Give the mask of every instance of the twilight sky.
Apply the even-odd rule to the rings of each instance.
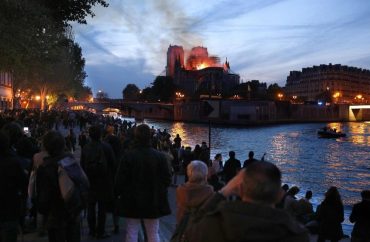
[[[75,40],[81,45],[86,62],[87,84],[92,87],[94,94],[99,90],[104,90],[113,98],[120,98],[122,90],[128,83],[134,83],[141,88],[149,86],[156,76],[164,73],[166,62],[166,53],[169,45],[182,45],[187,49],[196,46],[207,46],[209,54],[219,56],[223,62],[228,58],[232,71],[239,74],[244,81],[255,79],[269,83],[276,82],[283,86],[289,71],[320,64],[336,63],[370,69],[370,0],[364,0],[164,0],[108,0],[110,6],[106,8],[99,7],[95,8],[96,17],[88,20],[88,25],[74,24]]]

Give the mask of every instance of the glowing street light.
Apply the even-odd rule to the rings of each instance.
[[[38,94],[36,97],[35,95],[35,100],[39,101],[41,98]]]
[[[340,97],[340,92],[335,92],[337,93],[333,94],[333,97],[336,98]]]
[[[175,92],[176,98],[184,98],[185,95],[180,92],[176,92],[176,94]]]
[[[277,95],[280,101],[282,99],[284,95],[282,93],[278,93]]]

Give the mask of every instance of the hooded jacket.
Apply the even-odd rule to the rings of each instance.
[[[239,201],[225,201],[222,195],[216,193],[205,206],[205,213],[187,232],[187,240],[191,242],[206,242],[210,241],[215,242],[235,241],[252,242],[309,242],[308,231],[293,219],[286,211],[263,205],[250,203]]]
[[[188,209],[193,208],[197,208],[201,206],[205,201],[213,195],[213,189],[211,186],[204,184],[200,184],[187,182],[187,183],[180,185],[176,190],[176,194],[177,212],[176,217],[177,223],[179,223],[184,214]]]

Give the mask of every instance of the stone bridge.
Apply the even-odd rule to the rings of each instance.
[[[92,112],[97,113],[118,113],[128,117],[132,117],[138,119],[151,118],[158,119],[173,120],[173,116],[174,110],[172,103],[159,103],[137,102],[133,101],[111,100],[106,101],[98,102],[70,102],[65,104],[64,108],[71,110],[83,110]]]

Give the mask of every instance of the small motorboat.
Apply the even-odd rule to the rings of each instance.
[[[335,138],[346,137],[346,134],[341,132],[338,132],[334,129],[327,128],[323,128],[319,130],[318,130],[317,134],[322,138]]]

